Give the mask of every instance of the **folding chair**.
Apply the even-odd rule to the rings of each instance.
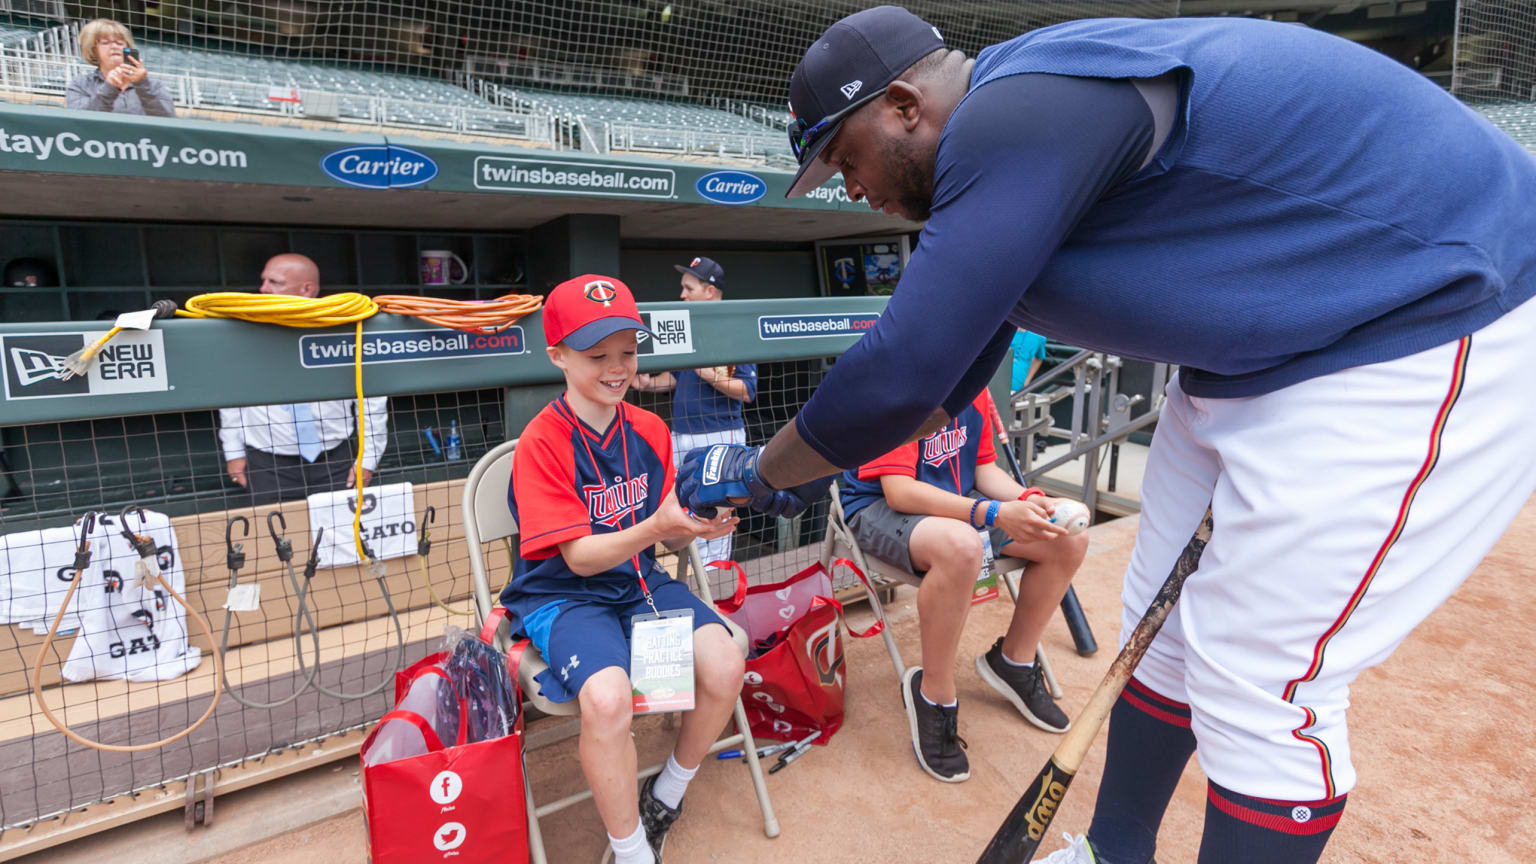
[[[484,543],[505,539],[515,552],[519,529],[507,505],[516,439],[494,447],[477,462],[466,479],[462,500],[462,515],[478,615],[482,623],[498,601],[492,593],[484,555]],[[757,747],[739,697],[734,712],[737,733],[715,741],[709,753],[737,747],[745,752],[751,781],[764,819],[764,835],[774,839],[780,832],[756,752]],[[525,710],[529,705],[546,715],[572,716],[580,713],[577,700],[557,704],[544,697],[534,676],[548,668],[543,658],[530,646],[525,652],[518,672],[525,699]],[[535,803],[531,780],[525,775],[525,794],[529,825],[529,846],[533,864],[548,864],[539,824],[540,818],[591,798],[590,789],[540,806]],[[693,543],[686,546],[687,555],[680,555],[678,579],[686,584],[690,568],[695,575],[695,591],[706,604],[714,605],[704,567]],[[747,640],[745,632],[724,618],[735,642],[746,652]],[[496,646],[505,651],[510,641],[505,621],[496,634]],[[639,779],[661,772],[664,762],[639,771]]]
[[[866,555],[855,540],[846,520],[840,499],[839,484],[834,482],[830,489],[831,499],[827,520],[827,529],[823,545],[823,565],[830,567],[830,563],[837,555],[839,546],[844,548],[874,585],[877,577],[916,587],[921,585],[921,576],[890,562]],[[1018,603],[1018,578],[1029,562],[1024,559],[1000,555],[994,559],[994,568],[1000,575],[1014,603]],[[1042,646],[1037,645],[1036,659],[1052,697],[1060,700],[1063,695]],[[899,680],[904,678],[906,667],[888,625],[882,631],[886,646]],[[886,619],[879,591],[866,591],[876,615],[884,623]]]

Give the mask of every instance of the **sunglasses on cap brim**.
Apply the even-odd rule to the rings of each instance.
[[[803,162],[805,153],[810,149],[817,139],[833,128],[852,113],[882,95],[889,88],[881,87],[871,92],[864,97],[814,124],[809,124],[802,118],[795,117],[788,128],[789,143],[798,162]]]

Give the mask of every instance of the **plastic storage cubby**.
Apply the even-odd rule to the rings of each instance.
[[[358,235],[358,254],[362,285],[384,287],[392,290],[401,286],[414,286],[419,284],[416,236],[410,234],[368,233]]]
[[[500,235],[476,235],[473,239],[474,256],[472,262],[479,285],[502,287],[525,285],[527,280],[525,269],[524,246],[521,237]],[[508,293],[504,290],[495,293]]]
[[[267,260],[275,255],[291,251],[288,232],[279,230],[224,229],[221,233],[220,247],[221,251],[223,284],[230,290],[241,290],[258,291],[261,284],[261,274]],[[213,273],[210,282],[215,285],[219,284],[219,274]]]
[[[216,279],[219,271],[219,236],[213,228],[178,227],[145,227],[143,235],[150,285],[154,287],[194,287],[208,284],[210,275]]]
[[[145,280],[144,260],[139,229],[133,226],[107,225],[89,226],[72,225],[61,228],[64,263],[61,272],[63,283],[71,288],[91,288],[133,286],[143,288]]]
[[[316,231],[296,231],[291,232],[291,251],[311,258],[319,268],[322,290],[353,289],[358,285],[358,266],[357,243],[354,235],[344,232]]]
[[[312,257],[320,268],[322,291],[426,294],[455,299],[486,299],[527,288],[524,270],[525,234],[439,231],[422,233],[382,230],[350,230],[269,226],[228,226],[200,224],[95,222],[0,219],[0,265],[17,258],[37,258],[54,265],[60,285],[34,288],[0,287],[0,317],[9,322],[76,320],[95,321],[108,311],[130,311],[162,297],[183,304],[191,296],[212,291],[258,291],[263,264],[273,255],[292,251]],[[469,279],[460,286],[421,286],[420,251],[443,248],[457,253],[470,268]]]

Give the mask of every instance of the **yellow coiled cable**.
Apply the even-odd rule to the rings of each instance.
[[[362,321],[379,312],[378,304],[365,295],[350,292],[315,298],[233,292],[215,292],[192,297],[175,315],[190,318],[226,318],[291,327],[314,328],[337,326],[349,323],[355,323],[354,368],[358,430],[358,446],[353,471],[357,501],[354,511],[354,542],[359,561],[368,561],[361,539],[360,525],[362,493],[362,460],[366,438],[366,414],[362,381]]]
[[[314,298],[234,292],[214,292],[189,298],[184,308],[176,310],[177,317],[204,318],[228,318],[293,327],[314,328],[336,326],[366,319],[380,310],[373,299],[361,294],[350,292]]]

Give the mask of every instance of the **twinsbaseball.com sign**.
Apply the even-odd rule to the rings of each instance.
[[[676,197],[676,172],[670,169],[582,162],[561,162],[505,157],[480,156],[475,159],[473,180],[476,189],[491,191],[535,192],[563,194],[592,194],[653,199],[671,199]]]
[[[370,364],[473,357],[518,355],[526,352],[524,333],[520,326],[513,326],[499,333],[477,334],[439,330],[412,330],[364,334],[362,342],[363,364]],[[332,333],[301,336],[299,341],[300,361],[305,368],[319,368],[352,364],[356,345],[353,333]]]

